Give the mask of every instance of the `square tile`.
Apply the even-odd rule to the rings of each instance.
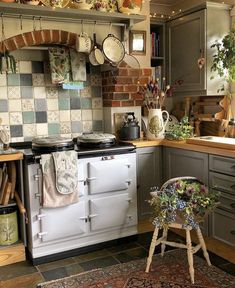
[[[39,112],[35,112],[35,115],[36,123],[47,123],[47,112],[41,111]]]
[[[19,61],[19,69],[20,73],[30,73],[31,75],[32,71],[32,62],[30,61]]]
[[[40,124],[36,124],[36,135],[39,136],[47,136],[48,134],[48,124],[42,123],[38,123]]]
[[[90,86],[90,74],[87,74],[87,75],[86,79],[87,78],[85,83],[84,81],[84,85],[85,87]]]
[[[72,97],[80,97],[80,93],[79,90],[71,90],[73,89],[69,90],[69,96]]]
[[[20,74],[20,85],[23,86],[32,86],[32,74]]]
[[[20,91],[20,86],[8,86],[8,99],[20,99],[21,96]]]
[[[11,137],[22,137],[23,135],[23,125],[10,125],[10,133]]]
[[[8,102],[9,108],[9,112],[22,111],[21,104],[21,100],[9,99]]]
[[[92,107],[93,109],[97,109],[98,107],[98,109],[103,107],[102,103],[103,105],[102,98],[92,98]]]
[[[99,120],[95,120],[95,122],[94,120],[92,125],[93,127],[93,131],[99,131],[99,132],[103,131],[103,121]]]
[[[76,110],[81,108],[81,101],[79,97],[71,97],[70,100],[70,104],[71,110],[77,109]]]
[[[36,135],[36,124],[24,124],[23,127],[23,133],[24,137],[35,137]]]
[[[32,61],[32,73],[44,73],[44,62],[42,61]]]
[[[60,124],[58,123],[49,123],[48,126],[48,135],[59,135],[60,133]]]
[[[0,99],[0,112],[8,112],[8,100],[4,99]]]
[[[55,87],[46,87],[46,96],[47,98],[51,98],[53,99],[58,98],[58,89]]]
[[[10,86],[20,86],[20,75],[18,74],[8,74],[7,77],[7,85]]]
[[[92,120],[92,110],[82,110],[82,121]]]
[[[29,98],[33,98],[33,88],[30,86],[22,86],[20,90],[21,90],[21,98],[24,99]]]
[[[15,143],[24,142],[24,137],[10,137],[10,141],[11,143]]]
[[[53,84],[52,83],[51,74],[44,74],[44,78],[45,84],[47,87],[51,87],[54,86],[54,87],[57,85]]]
[[[80,121],[73,121],[75,122],[71,122],[71,132],[74,133],[82,133],[82,122]]]
[[[60,133],[62,134],[66,134],[71,133],[71,122],[61,122],[60,125]]]
[[[60,88],[62,87],[58,87],[58,94],[59,98],[64,98],[69,97],[69,91],[71,90],[65,89]]]
[[[7,84],[7,78],[5,73],[3,73],[1,74],[0,72],[0,86],[6,86]]]
[[[1,125],[9,125],[9,113],[4,112],[6,113],[2,112],[1,112],[0,117],[2,121]]]
[[[68,98],[59,98],[59,110],[69,110],[70,108],[70,99]]]
[[[32,74],[32,78],[33,86],[45,86],[45,83],[44,74]]]
[[[34,98],[36,99],[40,99],[44,98],[45,100],[46,96],[46,91],[45,87],[33,87],[34,94]]]
[[[23,112],[11,112],[9,113],[10,121],[10,125],[18,125],[23,124],[22,113]]]
[[[59,109],[58,103],[58,99],[47,99],[47,107],[48,111],[54,111]]]
[[[98,64],[98,66],[91,65],[90,63],[89,67],[90,65],[90,73],[91,75],[95,74],[99,74],[100,76],[101,72],[101,68]]]
[[[93,121],[96,120],[103,120],[103,110],[99,109],[100,110],[92,110],[93,118],[92,116]]]
[[[22,106],[22,111],[34,111],[34,106],[35,108],[34,103],[34,99],[23,99],[21,100]]]
[[[60,121],[59,116],[59,111],[48,111],[47,113],[48,119],[48,123],[58,123]]]
[[[71,110],[71,121],[81,121],[82,119],[81,114],[81,110]],[[98,120],[97,118],[96,120]]]
[[[91,96],[94,97],[102,97],[102,87],[100,86],[91,86]]]
[[[97,74],[95,75],[91,74],[90,78],[90,82],[91,86],[102,86],[102,78],[100,74],[99,75]]]
[[[7,99],[8,97],[8,95],[7,90],[8,90],[6,85],[4,88],[4,86],[2,87],[0,87],[0,99]]]
[[[83,88],[85,89],[80,90],[80,93],[81,97],[91,97],[91,87],[89,86],[87,87]]]
[[[84,109],[91,109],[92,107],[92,103],[91,98],[81,98],[81,108]]]
[[[23,119],[23,123],[26,124],[30,124],[35,123],[35,112],[31,111],[26,111],[28,112],[22,112]]]
[[[35,111],[46,111],[47,109],[47,104],[46,99],[36,99],[34,100],[35,102]]]
[[[92,132],[92,121],[82,121],[83,131],[84,132]]]
[[[49,61],[45,62],[43,62],[44,68],[44,74],[50,74],[51,70]]]
[[[60,122],[66,122],[70,121],[70,111],[68,110],[62,110],[64,111],[59,111],[60,117]]]

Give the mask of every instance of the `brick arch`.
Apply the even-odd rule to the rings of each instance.
[[[76,42],[76,38],[77,34],[71,32],[60,30],[46,29],[42,29],[44,30],[37,30],[20,34],[17,35],[6,39],[2,42],[0,42],[0,52],[3,52],[5,46],[5,51],[12,51],[25,47],[29,46],[42,45],[58,44],[63,45],[70,47],[74,47]]]

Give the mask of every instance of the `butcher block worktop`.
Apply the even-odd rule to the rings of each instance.
[[[15,153],[7,154],[0,154],[0,162],[10,161],[21,160],[23,159],[23,153],[19,152]]]
[[[155,146],[163,146],[176,148],[194,151],[207,153],[229,157],[234,157],[235,159],[235,147],[234,145],[234,150],[230,149],[223,148],[223,144],[219,145],[218,143],[217,147],[211,147],[209,142],[208,145],[209,146],[203,145],[187,143],[186,141],[176,141],[163,139],[161,140],[151,140],[139,139],[141,140],[129,141],[133,144],[138,148],[148,147]]]

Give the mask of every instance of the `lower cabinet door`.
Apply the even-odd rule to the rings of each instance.
[[[85,204],[83,200],[77,203],[63,207],[55,208],[44,208],[40,209],[40,213],[37,217],[40,222],[40,226],[41,228],[38,234],[39,238],[44,242],[56,240],[65,239],[68,237],[85,234],[87,231],[86,215],[85,210]]]
[[[89,201],[90,213],[89,217],[90,219],[90,228],[92,233],[93,232],[112,228],[119,227],[129,224],[130,221],[136,222],[136,216],[131,211],[130,207],[131,199],[128,198],[128,194],[126,193],[124,194],[111,196],[98,198],[93,199]]]

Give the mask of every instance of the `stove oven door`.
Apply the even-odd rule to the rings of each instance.
[[[85,205],[84,201],[80,201],[80,202],[70,205],[64,207],[52,208],[41,208],[38,216],[37,216],[40,223],[40,231],[38,235],[42,242],[46,242],[55,240],[60,241],[61,239],[65,239],[69,237],[86,235],[87,231],[87,221]]]
[[[87,180],[88,184],[89,194],[97,194],[107,192],[127,190],[130,183],[129,172],[130,165],[127,158],[119,159],[114,156],[106,156],[108,157],[97,158],[99,159],[88,161],[88,176]]]

